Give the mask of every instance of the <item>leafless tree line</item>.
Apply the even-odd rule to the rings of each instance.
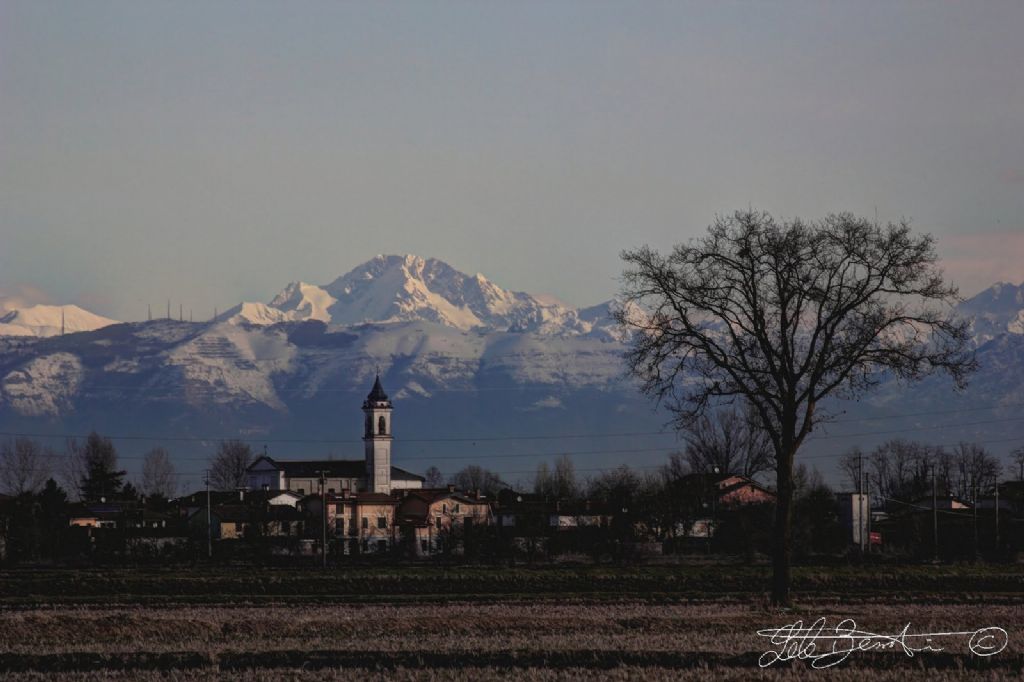
[[[62,453],[31,438],[19,437],[0,442],[0,489],[3,493],[14,496],[38,494],[49,478],[62,482],[67,490],[77,492],[83,499],[104,493],[104,479],[120,490],[124,472],[117,471],[118,455],[112,443],[97,434],[91,434],[83,441],[69,438]],[[173,497],[177,489],[177,477],[168,452],[162,448],[155,448],[145,454],[139,487],[146,496]]]
[[[933,486],[939,496],[953,495],[964,500],[972,500],[981,495],[991,494],[1002,473],[1002,461],[979,444],[962,442],[951,450],[907,440],[896,439],[886,442],[866,454],[856,447],[841,456],[839,467],[852,490],[864,490],[876,497],[908,502],[932,494]],[[1014,451],[1014,462],[1024,463],[1024,448]],[[1008,472],[1015,473],[1012,464]]]

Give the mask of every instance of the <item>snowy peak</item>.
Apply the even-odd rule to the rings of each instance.
[[[314,319],[326,322],[330,321],[329,309],[337,300],[320,287],[299,281],[290,284],[270,302],[269,306],[294,315],[301,319]]]
[[[369,323],[381,324],[415,321],[426,321],[465,331],[504,332],[534,332],[546,335],[579,335],[593,332],[602,337],[609,337],[607,304],[580,311],[549,296],[539,296],[504,289],[489,280],[482,274],[468,275],[437,259],[408,255],[378,255],[323,287],[294,281],[268,303],[244,303],[226,312],[218,320],[264,326],[279,323],[318,320],[336,328]]]
[[[575,310],[552,299],[503,289],[479,273],[470,276],[437,259],[408,255],[381,255],[358,267],[324,288],[339,301],[331,310],[333,323],[342,324],[425,320],[464,330],[479,329],[490,331],[535,331],[543,333],[581,333],[588,330],[581,325]]]
[[[976,343],[980,345],[1003,333],[1024,334],[1024,283],[1017,285],[1000,282],[962,303],[957,307],[960,313],[973,320]]]
[[[115,320],[100,316],[83,309],[76,305],[35,305],[30,307],[13,309],[0,317],[0,336],[23,336],[46,337],[59,335],[63,332],[68,333],[91,331],[119,323]]]
[[[484,322],[473,309],[466,305],[459,292],[462,280],[466,277],[441,261],[411,255],[401,256],[378,256],[347,273],[323,288],[338,301],[331,309],[331,320],[334,324],[347,325],[369,322],[389,322],[415,320],[425,320],[463,329],[483,326]]]

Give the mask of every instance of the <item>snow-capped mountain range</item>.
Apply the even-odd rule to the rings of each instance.
[[[469,276],[434,258],[426,259],[413,255],[380,255],[326,285],[319,286],[302,282],[293,282],[267,304],[246,302],[232,308],[217,319],[223,321],[261,325],[312,320],[324,321],[331,329],[361,324],[425,321],[465,331],[500,332],[529,332],[547,335],[573,335],[595,333],[621,338],[607,316],[607,303],[587,309],[576,309],[551,297],[504,290],[480,274]]]
[[[438,260],[407,256],[378,256],[325,285],[291,283],[268,303],[243,303],[207,323],[157,320],[121,324],[72,306],[39,306],[11,311],[0,319],[0,431],[66,434],[98,429],[108,433],[152,436],[154,441],[126,440],[123,448],[169,444],[160,438],[186,439],[182,448],[205,452],[218,438],[235,437],[281,442],[275,452],[282,457],[359,456],[360,404],[378,369],[396,404],[396,439],[407,441],[396,452],[396,463],[413,453],[438,460],[404,464],[416,471],[434,463],[446,470],[466,462],[441,461],[473,454],[484,464],[497,451],[515,449],[503,470],[532,469],[531,454],[565,451],[608,453],[587,456],[578,466],[617,464],[627,456],[635,463],[645,457],[660,462],[678,443],[657,433],[667,421],[624,374],[625,337],[609,316],[609,302],[580,310],[548,297],[505,290],[479,274],[469,276]],[[960,306],[974,320],[980,368],[965,396],[954,394],[947,380],[937,377],[909,388],[892,382],[857,404],[843,407],[852,418],[888,419],[879,436],[927,426],[928,413],[985,407],[975,420],[954,416],[941,423],[984,421],[987,426],[918,435],[980,440],[1002,435],[1010,448],[1024,443],[1014,418],[1024,403],[1024,285],[997,284]],[[493,435],[528,434],[537,438],[485,447]],[[833,431],[851,434],[856,428],[837,426]]]

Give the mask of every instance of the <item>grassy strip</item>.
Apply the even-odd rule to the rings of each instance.
[[[139,652],[108,654],[81,652],[57,654],[0,654],[0,673],[93,671],[160,670],[164,671],[204,669],[235,671],[292,668],[307,670],[358,668],[393,670],[400,668],[455,670],[469,667],[569,669],[607,670],[624,666],[640,666],[676,670],[700,668],[757,670],[759,653],[724,654],[718,653],[661,651],[641,652],[594,650],[462,652],[454,656],[449,653],[426,651],[381,652],[344,650],[281,650],[261,652],[234,652],[217,654],[193,651],[162,653]],[[850,664],[870,669],[926,668],[936,670],[1006,671],[1024,669],[1024,655],[1007,653],[988,658],[945,652],[933,652],[911,659],[899,652],[856,653],[849,660]],[[793,667],[790,663],[777,668]]]
[[[225,600],[289,597],[311,597],[347,600],[354,598],[384,600],[410,596],[465,599],[477,595],[631,595],[690,595],[699,596],[760,595],[767,589],[768,571],[762,567],[729,566],[691,567],[495,569],[414,567],[410,568],[343,568],[325,572],[309,570],[240,569],[234,572],[221,569],[139,570],[124,569],[56,570],[20,570],[0,572],[0,593],[7,598],[46,601],[57,599],[81,600],[116,597],[138,602],[169,595],[181,600],[212,595]],[[797,594],[816,595],[882,594],[979,595],[1024,593],[1024,571],[1017,567],[996,566],[878,567],[796,568],[792,584]]]
[[[44,595],[0,596],[0,609],[31,610],[45,605],[108,606],[222,606],[367,605],[399,605],[469,603],[491,604],[499,601],[512,604],[563,603],[567,601],[582,604],[636,602],[658,604],[739,604],[762,605],[767,602],[767,593],[674,593],[652,592],[635,593],[619,591],[549,594],[511,594],[507,593],[359,595],[345,594],[226,595],[222,594],[168,595],[113,594],[109,595]],[[798,604],[803,606],[820,605],[906,604],[961,605],[981,603],[994,606],[1024,604],[1024,592],[953,592],[945,593],[910,591],[887,592],[866,590],[841,592],[819,591],[812,594],[798,594]]]

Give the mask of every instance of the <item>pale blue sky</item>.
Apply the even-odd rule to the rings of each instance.
[[[700,232],[717,213],[751,205],[789,216],[849,210],[886,220],[906,216],[938,236],[951,273],[969,294],[998,279],[1024,281],[1024,3],[782,3],[420,2],[412,3],[58,2],[1,0],[0,5],[0,295],[32,286],[59,302],[75,302],[120,319],[143,319],[147,301],[159,310],[169,296],[201,316],[243,300],[267,300],[292,279],[324,283],[378,253],[408,252],[437,257],[510,288],[549,293],[583,306],[609,298],[616,291],[620,249],[648,243],[663,249]]]

